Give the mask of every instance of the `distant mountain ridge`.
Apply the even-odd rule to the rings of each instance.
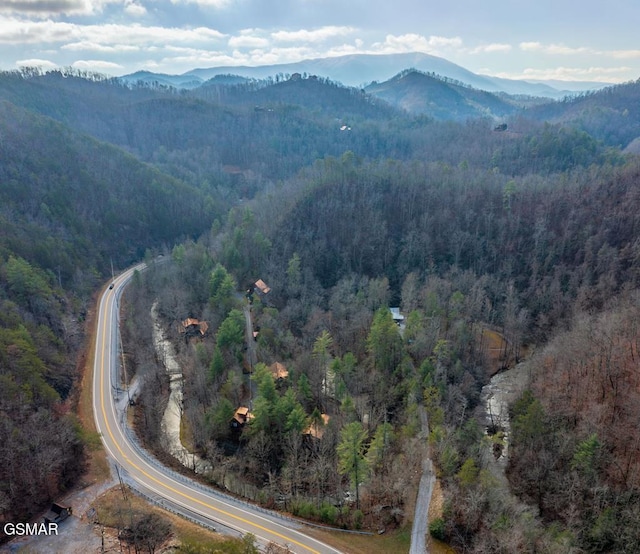
[[[532,82],[499,78],[476,74],[439,56],[417,53],[376,55],[358,54],[335,57],[310,59],[292,63],[260,66],[221,66],[209,68],[197,68],[180,75],[157,74],[150,72],[137,72],[120,78],[128,82],[145,81],[180,88],[194,88],[219,75],[234,75],[255,79],[264,79],[281,75],[290,75],[295,73],[316,75],[336,81],[348,86],[364,86],[377,82],[389,80],[403,70],[413,68],[426,73],[432,73],[460,81],[477,89],[492,92],[503,92],[509,94],[539,96],[558,99],[578,91],[591,90],[604,87],[606,83],[594,83],[566,82],[566,88],[561,87],[561,82],[555,82],[556,86],[551,86],[540,81]]]
[[[436,119],[445,120],[461,120],[486,116],[499,119],[513,114],[519,107],[493,93],[476,89],[456,81],[444,79],[415,70],[406,70],[384,83],[374,83],[365,88],[366,92],[410,113],[428,115]]]
[[[613,86],[599,91],[583,94],[561,102],[553,102],[533,107],[525,112],[525,116],[540,121],[573,126],[586,132],[610,146],[622,148],[630,147],[628,152],[636,152],[640,138],[640,78],[636,81]]]

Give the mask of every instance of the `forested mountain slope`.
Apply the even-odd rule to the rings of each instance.
[[[5,251],[16,253],[31,263],[55,271],[62,284],[70,283],[79,268],[89,273],[94,270],[105,271],[111,258],[118,266],[128,264],[142,256],[145,248],[170,242],[180,235],[194,235],[203,231],[215,215],[214,207],[201,192],[142,163],[119,149],[74,132],[50,119],[30,113],[3,101],[0,105],[0,129],[3,139],[0,148],[3,163],[0,167],[2,214],[4,232],[0,240]]]
[[[410,113],[427,115],[436,119],[453,120],[464,120],[472,118],[485,117],[502,118],[512,114],[518,110],[516,103],[509,103],[492,93],[475,89],[458,82],[454,82],[434,75],[430,75],[414,70],[407,70],[382,83],[373,83],[365,88],[368,93]]]
[[[217,258],[245,284],[258,275],[271,286],[267,306],[258,306],[255,316],[261,325],[258,352],[266,364],[282,359],[294,376],[280,392],[301,399],[307,414],[324,409],[332,417],[321,452],[339,461],[338,446],[352,423],[364,425],[364,444],[376,445],[386,423],[409,433],[416,386],[430,412],[432,447],[448,497],[441,534],[465,552],[562,551],[567,541],[586,552],[611,551],[632,552],[638,547],[638,437],[632,423],[638,416],[637,381],[633,368],[637,357],[638,251],[640,165],[637,158],[615,168],[607,163],[553,173],[517,175],[439,164],[364,163],[349,153],[338,159],[325,159],[281,188],[232,213],[223,240],[214,241]],[[513,448],[509,476],[518,501],[507,495],[492,475],[479,390],[487,382],[488,360],[480,328],[499,329],[506,340],[503,363],[508,366],[521,359],[524,346],[542,351],[531,363],[532,389],[513,407]],[[374,521],[385,500],[400,514],[405,504],[389,490],[404,482],[393,463],[403,463],[410,443],[393,434],[394,461],[367,473],[365,515]],[[270,467],[290,490],[290,451],[275,453],[282,440],[267,430]],[[256,463],[261,423],[240,436],[244,464]],[[335,395],[323,386],[319,352],[325,352],[337,380]],[[404,334],[399,338],[385,306],[400,305],[407,319]],[[233,365],[216,365],[214,351],[210,369],[213,379],[233,379]],[[232,390],[225,384],[217,394],[233,402]],[[193,414],[194,423],[205,438],[209,428]],[[384,466],[387,488],[381,492],[379,468]],[[298,494],[316,490],[301,480]],[[339,491],[344,482],[329,472],[329,476]],[[264,398],[279,410],[278,395]],[[497,452],[502,439],[493,435]]]
[[[255,219],[267,223],[260,229],[273,247],[269,254],[270,271],[280,279],[290,257],[298,251],[305,267],[325,289],[349,275],[386,276],[397,292],[407,274],[428,269],[440,274],[452,268],[471,271],[476,275],[489,275],[499,283],[513,283],[535,323],[529,331],[544,334],[550,319],[555,321],[579,299],[585,308],[600,307],[624,287],[638,287],[636,231],[640,225],[637,213],[640,170],[637,161],[619,169],[609,167],[585,169],[542,178],[532,175],[511,178],[496,173],[426,164],[408,167],[396,164],[361,165],[351,156],[317,165],[307,176],[312,185],[302,194],[279,200],[269,199],[257,209],[272,214]],[[247,258],[235,257],[236,263],[229,259],[229,266],[241,276],[264,271],[265,267],[254,267]],[[236,232],[228,252],[245,251]],[[501,301],[498,295],[491,301],[498,307]],[[281,204],[278,212],[273,211],[274,204]]]
[[[43,75],[25,75],[14,72],[0,74],[0,97],[26,108],[51,117],[77,130],[122,147],[144,160],[155,163],[206,190],[210,183],[224,180],[222,166],[235,166],[269,178],[286,177],[324,155],[338,155],[347,149],[368,150],[374,155],[401,156],[404,147],[390,136],[381,137],[395,112],[386,106],[375,106],[362,92],[328,83],[312,81],[277,83],[256,88],[254,84],[208,86],[192,93],[179,92],[174,89],[139,87],[130,88],[111,80],[90,79],[54,72]],[[368,121],[353,133],[341,133],[342,120]]]
[[[83,469],[84,440],[71,412],[70,392],[77,377],[78,355],[83,344],[83,323],[91,295],[111,272],[110,266],[122,267],[142,258],[146,249],[171,244],[179,238],[198,234],[209,227],[217,212],[214,204],[199,191],[141,162],[119,149],[76,132],[48,118],[0,100],[0,506],[3,516],[14,521],[27,519],[74,484]]]
[[[640,446],[637,423],[640,398],[638,352],[640,305],[637,288],[632,288],[609,302],[605,310],[577,313],[568,330],[558,333],[528,364],[533,376],[531,393],[525,394],[513,407],[513,452],[509,468],[510,480],[516,492],[536,507],[547,521],[560,522],[575,533],[576,541],[587,552],[636,552],[640,543],[640,521],[638,509],[640,480]]]
[[[612,86],[595,92],[582,94],[574,97],[567,97],[562,101],[551,103],[528,110],[527,115],[532,118],[571,125],[587,132],[593,136],[609,145],[624,148],[635,139],[640,137],[640,104],[638,100],[640,93],[640,80],[619,85]]]
[[[398,110],[385,103],[377,100],[362,89],[350,87],[314,76],[295,75],[285,80],[275,80],[271,79],[235,86],[205,85],[189,93],[197,97],[214,98],[211,87],[222,103],[255,107],[256,110],[272,108],[285,105],[296,106],[310,111],[309,116],[317,117],[326,116],[334,119],[344,119],[351,123],[364,120],[383,121],[399,116]]]
[[[508,133],[494,133],[492,120],[469,120],[466,127],[401,113],[361,92],[311,77],[280,82],[206,86],[192,92],[161,88],[135,87],[131,89],[110,80],[89,80],[56,72],[40,75],[25,75],[14,72],[0,74],[0,97],[53,118],[77,130],[118,146],[203,190],[229,196],[253,195],[260,186],[259,179],[284,179],[325,156],[338,157],[348,150],[365,159],[417,159],[492,168],[514,173],[556,171],[578,164],[599,163],[603,149],[591,136],[558,126],[544,126],[522,118],[510,122]],[[244,174],[242,187],[227,174],[231,171]],[[495,113],[507,113],[504,102],[490,95],[502,107]],[[475,108],[464,117],[482,111]],[[468,89],[469,94],[486,94]]]
[[[542,346],[583,312],[594,314],[617,303],[638,286],[638,188],[640,164],[573,123],[538,121],[526,112],[511,115],[506,130],[496,130],[492,120],[440,121],[395,110],[359,91],[305,76],[282,82],[214,85],[189,94],[161,87],[128,87],[112,81],[53,72],[49,74],[0,74],[0,380],[0,442],[5,463],[0,464],[0,503],[3,513],[26,518],[72,483],[81,470],[82,440],[68,413],[84,314],[91,294],[111,270],[142,258],[147,248],[175,246],[170,263],[137,284],[134,313],[146,318],[156,298],[168,329],[189,315],[208,320],[210,334],[197,344],[176,340],[185,371],[185,416],[196,447],[215,464],[221,484],[231,472],[259,496],[275,502],[282,490],[297,502],[288,506],[345,525],[403,525],[412,485],[408,466],[418,463],[419,406],[424,405],[433,424],[431,441],[449,501],[442,533],[461,550],[481,552],[494,544],[520,545],[529,536],[532,550],[562,551],[553,521],[583,549],[596,551],[594,538],[627,486],[625,521],[632,522],[637,480],[633,463],[623,480],[607,464],[589,466],[599,477],[580,481],[573,490],[587,496],[592,484],[610,488],[596,511],[581,503],[573,521],[551,510],[553,482],[547,480],[535,499],[515,460],[511,477],[521,500],[540,504],[526,509],[506,501],[486,477],[486,439],[480,424],[480,390],[490,373],[484,329],[505,336],[503,365],[513,364],[527,345]],[[261,364],[287,363],[290,379],[278,385],[262,365],[251,386],[243,360],[244,323],[238,291],[246,292],[261,277],[273,289],[265,300],[255,302],[256,348]],[[536,382],[516,415],[547,423],[534,401],[562,420],[561,431],[572,437],[559,459],[572,460],[590,424],[581,412],[559,413],[551,408],[561,403]],[[594,432],[609,460],[627,460],[635,453],[601,436],[605,419],[636,417],[634,399],[620,393],[631,373],[620,371],[604,394]],[[367,469],[362,509],[341,503],[346,490],[354,488],[351,469],[338,452],[344,433],[359,445]],[[142,398],[143,426],[151,441],[158,440],[164,382],[159,373]],[[132,369],[151,372],[150,330],[148,319],[130,327]],[[256,424],[245,433],[228,427],[236,409],[251,401],[248,392],[256,392]],[[408,319],[402,335],[387,308],[400,305]],[[523,460],[545,450],[519,436]],[[27,434],[50,454],[35,464]],[[631,122],[639,91],[625,88]],[[304,432],[330,416],[323,437]],[[613,397],[625,402],[625,415],[610,407]],[[601,382],[594,378],[586,389],[594,391]],[[602,326],[617,335],[620,326]]]

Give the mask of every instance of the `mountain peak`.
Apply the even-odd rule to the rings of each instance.
[[[474,117],[489,116],[500,118],[507,116],[515,111],[515,106],[505,101],[494,94],[476,89],[464,83],[449,78],[427,73],[413,69],[409,69],[401,72],[389,80],[382,83],[373,83],[365,88],[366,92],[410,113],[423,114],[428,115],[436,119],[452,119],[459,120]]]
[[[350,86],[363,87],[371,83],[386,81],[408,67],[427,74],[436,74],[484,91],[556,98],[561,98],[570,91],[587,90],[595,88],[593,83],[567,83],[562,91],[541,82],[531,83],[524,81],[498,78],[477,74],[443,58],[419,52],[397,54],[355,54],[333,57],[308,59],[292,63],[258,66],[222,66],[207,68],[196,68],[181,75],[171,76],[142,72],[121,77],[128,82],[140,81],[170,83],[179,88],[192,88],[219,75],[233,75],[253,79],[265,79],[277,76],[285,77],[295,73],[315,75]]]

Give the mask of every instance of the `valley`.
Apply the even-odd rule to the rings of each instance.
[[[0,414],[0,504],[4,518],[31,518],[77,484],[100,437],[76,424],[79,367],[96,290],[116,271],[144,262],[150,268],[132,272],[120,306],[121,358],[127,370],[115,387],[136,383],[130,421],[141,444],[160,457],[167,448],[167,406],[174,407],[173,442],[186,444],[208,486],[314,524],[365,533],[373,545],[396,539],[408,552],[415,517],[428,524],[421,531],[461,552],[633,552],[639,543],[637,402],[638,219],[640,162],[630,146],[640,135],[640,84],[633,82],[554,101],[499,95],[408,68],[389,80],[360,89],[307,73],[261,80],[216,80],[185,89],[70,72],[5,72],[0,75]],[[518,370],[530,378],[500,409],[509,413],[508,438],[485,434],[487,390]],[[444,498],[441,513],[428,523],[415,507],[426,449]],[[173,352],[181,373],[179,395],[154,345],[163,340]],[[489,453],[507,451],[499,475]],[[116,458],[126,457],[113,440],[108,447]]]

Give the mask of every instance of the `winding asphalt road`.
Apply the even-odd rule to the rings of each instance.
[[[118,387],[118,309],[120,296],[136,270],[143,271],[146,265],[141,264],[126,271],[114,279],[112,288],[107,288],[100,298],[96,329],[93,387],[93,409],[97,428],[107,452],[119,470],[134,487],[156,501],[195,520],[217,527],[223,526],[240,534],[252,533],[263,547],[270,542],[289,547],[293,552],[301,554],[339,554],[339,551],[303,533],[299,524],[292,520],[280,519],[273,515],[219,494],[166,468],[140,447],[125,424],[126,396]]]

